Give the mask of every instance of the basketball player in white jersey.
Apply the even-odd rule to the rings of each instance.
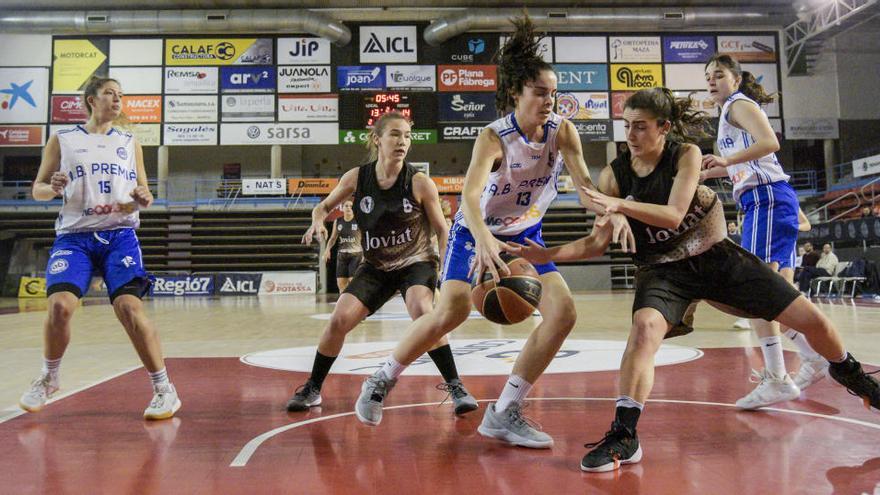
[[[513,250],[506,242],[515,241],[523,244],[529,239],[542,245],[541,220],[556,194],[556,179],[565,166],[578,186],[592,186],[582,152],[579,136],[573,124],[553,112],[557,82],[555,72],[538,54],[538,42],[531,21],[526,18],[513,21],[516,30],[500,52],[498,89],[496,95],[496,108],[509,114],[486,127],[477,139],[463,188],[462,205],[451,228],[441,278],[440,297],[434,311],[416,320],[382,369],[366,380],[356,406],[357,415],[362,422],[374,425],[381,421],[384,398],[404,369],[439,339],[464,322],[470,313],[471,274],[488,270],[498,281],[498,270],[507,271],[506,265],[499,257],[499,252]],[[489,405],[478,431],[482,434],[525,447],[550,448],[554,439],[529,424],[522,415],[522,403],[532,386],[556,354],[575,323],[576,315],[570,291],[553,263],[535,265],[543,286],[542,298],[539,305],[542,321],[531,333],[497,402]],[[626,241],[632,239],[623,217],[615,226]]]
[[[720,108],[717,145],[721,156],[704,155],[702,178],[729,177],[733,182],[733,196],[744,215],[741,246],[767,263],[791,283],[793,279],[796,242],[799,230],[799,208],[797,196],[775,155],[779,144],[768,118],[760,105],[772,102],[774,97],[767,94],[751,73],[744,71],[735,59],[725,54],[715,54],[705,66],[706,81],[710,96]],[[802,334],[792,329],[785,331],[799,349],[802,365],[793,381],[786,371],[778,323],[754,318],[751,323],[760,340],[765,366],[765,371],[753,373],[759,386],[736,403],[739,408],[753,409],[796,398],[803,389],[827,375],[828,362],[811,348]]]
[[[89,114],[89,122],[57,133],[49,138],[33,189],[35,200],[47,201],[61,195],[64,201],[56,222],[56,239],[50,252],[47,269],[48,316],[44,326],[44,355],[42,372],[20,399],[21,407],[30,412],[39,411],[59,388],[59,366],[70,339],[70,321],[81,297],[86,294],[93,274],[103,276],[116,315],[128,334],[152,381],[154,395],[144,414],[145,419],[168,419],[180,408],[181,403],[165,369],[158,332],[145,314],[141,299],[149,290],[150,280],[144,266],[135,230],[139,225],[139,209],[149,207],[154,199],[148,188],[141,146],[131,134],[113,126],[122,118],[122,89],[115,79],[93,77],[86,85],[82,100]]]

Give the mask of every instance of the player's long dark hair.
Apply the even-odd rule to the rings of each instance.
[[[752,73],[743,70],[739,62],[730,55],[726,54],[717,53],[705,64],[704,69],[714,63],[727,69],[736,77],[742,77],[738,90],[743,94],[761,105],[773,102],[775,98],[773,94],[768,94]]]
[[[670,137],[674,140],[681,142],[699,142],[709,137],[705,130],[708,125],[708,117],[706,113],[697,109],[697,104],[691,95],[685,98],[676,98],[670,90],[664,87],[639,90],[625,101],[624,108],[636,110],[647,110],[658,119],[658,125],[664,125],[666,121],[671,123]]]
[[[521,94],[526,83],[536,80],[544,70],[553,71],[552,66],[543,60],[539,53],[540,43],[540,36],[536,31],[530,18],[526,14],[522,18],[510,19],[515,29],[512,35],[495,55],[495,60],[498,65],[498,81],[495,99],[496,109],[503,114],[515,109],[515,101],[514,96]]]

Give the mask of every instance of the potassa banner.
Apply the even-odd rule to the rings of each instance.
[[[611,90],[637,90],[663,86],[663,69],[661,64],[633,64],[629,65],[611,64],[611,73],[612,77]]]
[[[312,294],[316,293],[317,283],[316,272],[312,271],[294,271],[290,272],[267,272],[263,273],[259,291],[259,296],[293,295],[298,294]]]
[[[213,65],[259,65],[270,64],[274,63],[273,50],[274,41],[269,38],[236,38],[220,39],[216,38],[206,39],[194,38],[190,39],[166,39],[165,50],[165,63],[169,66]]]

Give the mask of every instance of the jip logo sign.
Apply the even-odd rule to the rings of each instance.
[[[388,62],[417,62],[417,31],[415,26],[361,26],[360,31],[360,62],[365,63]]]

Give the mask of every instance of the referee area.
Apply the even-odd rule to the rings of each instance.
[[[558,265],[574,299],[578,322],[526,399],[525,415],[556,441],[551,449],[522,449],[477,433],[485,408],[496,401],[531,331],[543,321],[539,312],[514,326],[491,323],[476,311],[448,336],[459,374],[480,408],[457,417],[442,377],[427,354],[408,367],[385,403],[382,424],[368,428],[353,412],[362,385],[406,335],[411,319],[399,294],[351,331],[320,392],[324,402],[304,412],[287,412],[285,403],[310,376],[319,340],[339,297],[336,245],[325,260],[325,241],[302,245],[314,208],[350,169],[365,163],[368,131],[379,116],[395,110],[414,121],[407,160],[434,181],[446,219],[455,217],[477,134],[495,118],[496,53],[524,5],[496,0],[332,1],[324,2],[158,0],[148,6],[124,1],[0,0],[0,494],[438,493],[769,494],[880,495],[880,417],[828,377],[806,388],[797,399],[754,410],[737,409],[735,402],[755,388],[754,373],[765,366],[757,334],[707,303],[698,304],[691,333],[665,340],[655,358],[655,382],[638,430],[645,454],[639,462],[608,473],[584,473],[577,464],[588,443],[600,441],[615,409],[622,358],[632,323],[636,265],[616,243],[601,257]],[[567,1],[526,3],[528,15],[542,33],[542,58],[553,66],[559,83],[554,112],[575,123],[592,180],[626,148],[623,102],[640,88],[666,86],[678,97],[691,96],[718,126],[719,115],[706,87],[704,64],[715,52],[731,53],[778,99],[763,108],[781,145],[776,155],[812,228],[799,233],[797,246],[816,250],[800,289],[829,318],[867,373],[880,370],[880,100],[875,98],[880,62],[880,0],[627,0],[589,4]],[[151,396],[149,377],[114,311],[99,273],[72,316],[71,341],[60,366],[61,390],[37,413],[23,412],[18,401],[40,369],[47,312],[46,279],[61,200],[35,201],[30,193],[48,137],[85,122],[79,86],[95,73],[117,79],[125,94],[122,105],[142,150],[153,206],[141,211],[137,233],[144,266],[154,278],[143,308],[159,332],[166,368],[183,405],[170,420],[146,421],[142,413]],[[558,195],[540,223],[547,246],[558,246],[589,235],[598,217],[581,205],[571,176],[555,177]],[[742,234],[742,220],[730,179],[706,180],[721,201],[732,239]],[[795,374],[801,362],[795,345],[783,338],[786,370]],[[713,137],[698,144],[705,155],[718,149]],[[325,220],[328,231],[343,214],[338,207]]]

